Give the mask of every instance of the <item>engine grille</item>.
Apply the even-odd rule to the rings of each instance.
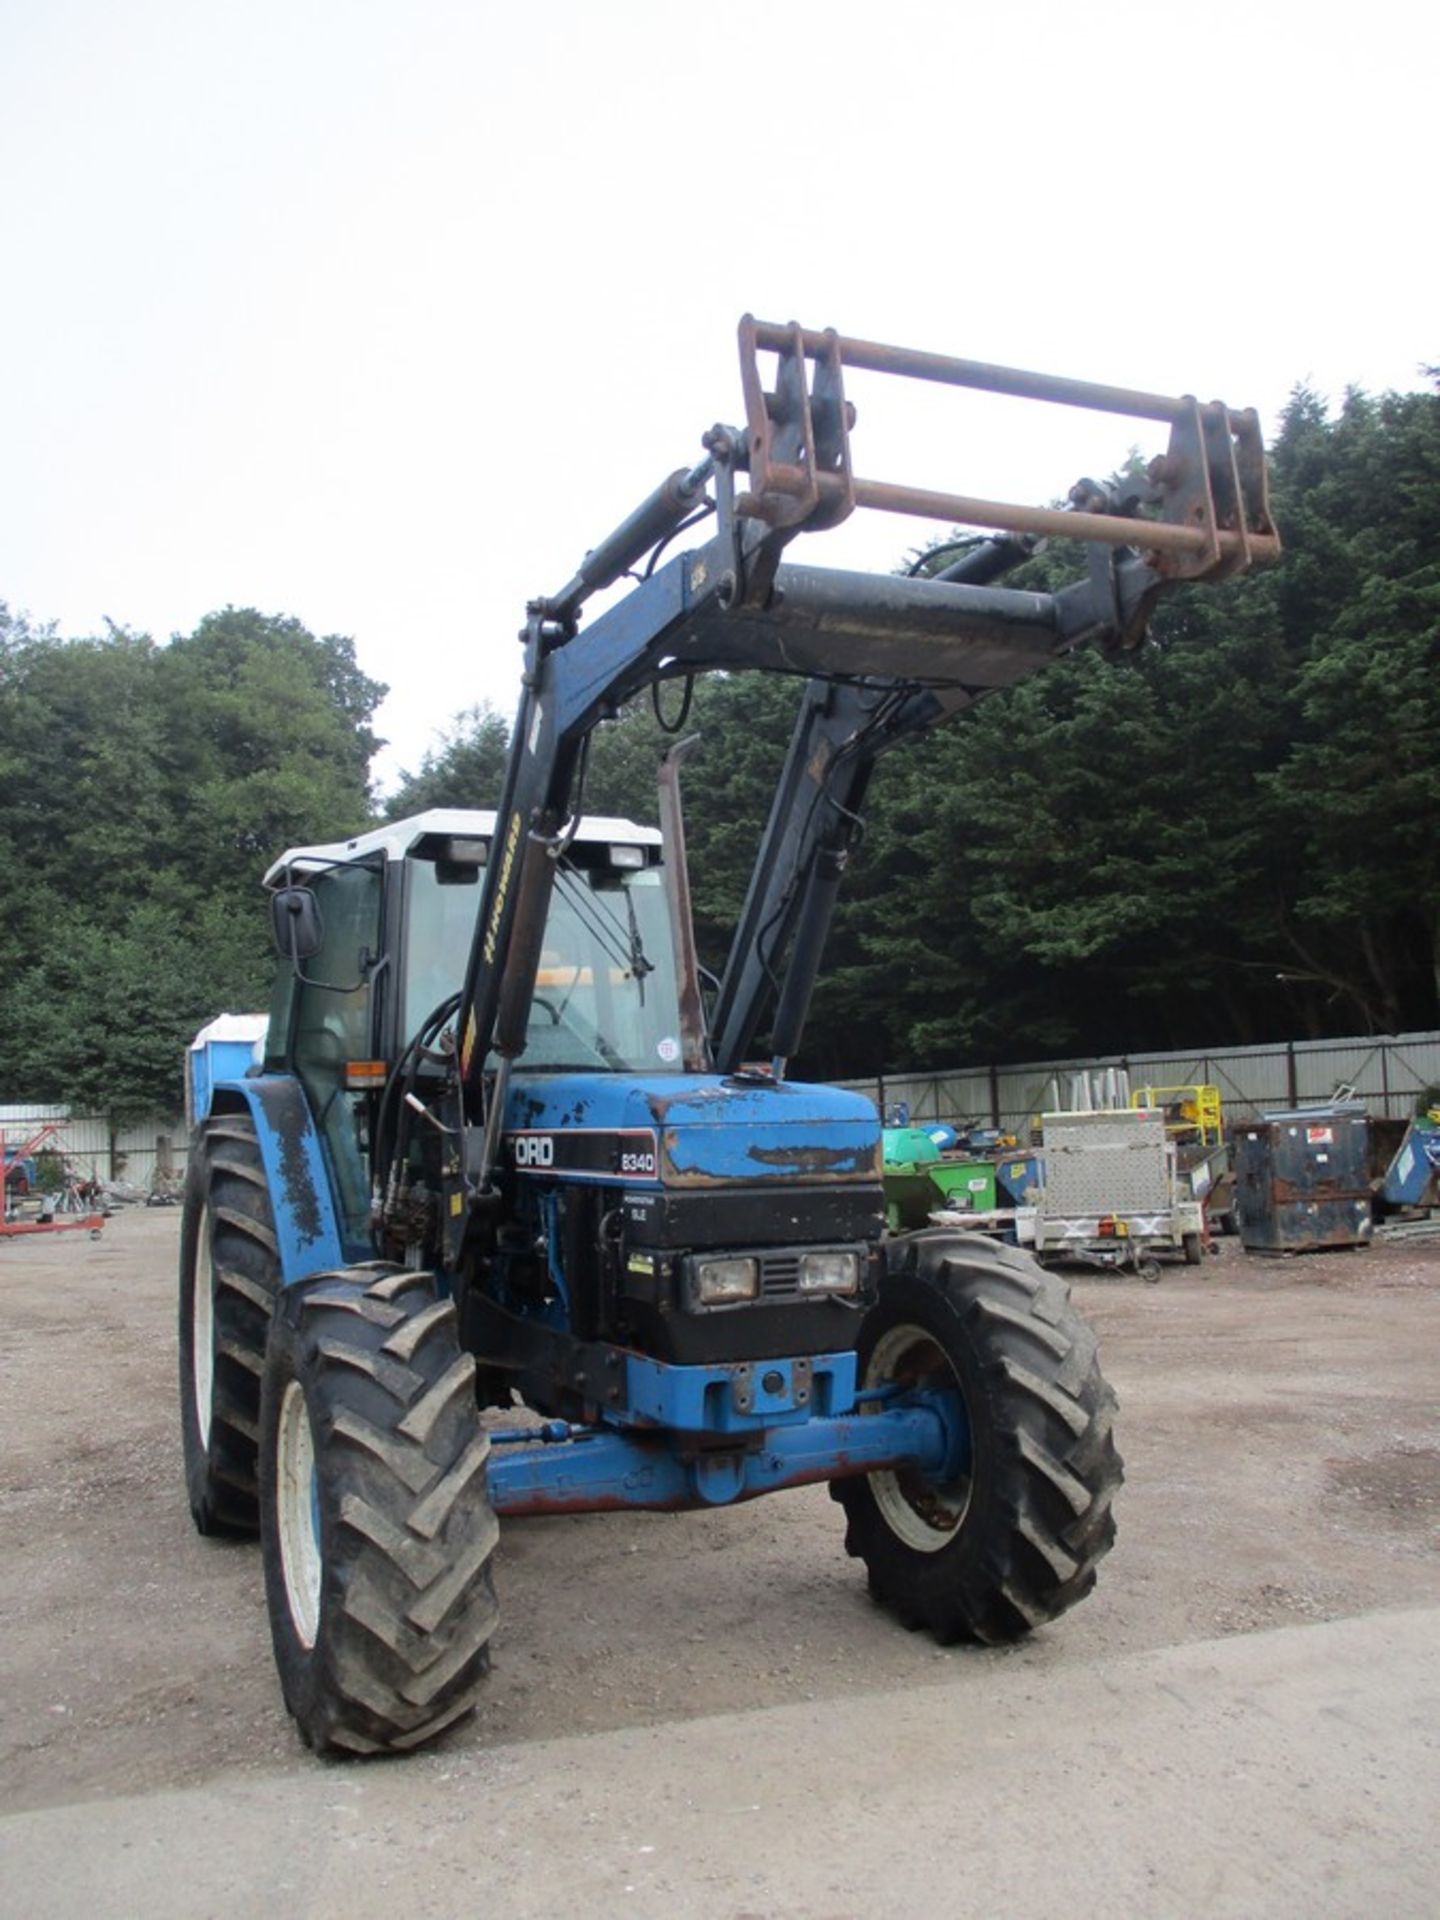
[[[762,1299],[789,1299],[799,1295],[799,1251],[769,1251],[760,1258],[760,1293]]]
[[[818,1296],[800,1293],[799,1268],[801,1255],[819,1252],[844,1252],[859,1255],[861,1286],[863,1291],[867,1269],[868,1248],[851,1244],[771,1249],[755,1252],[760,1268],[760,1300],[765,1301],[788,1301],[800,1298],[810,1299]]]

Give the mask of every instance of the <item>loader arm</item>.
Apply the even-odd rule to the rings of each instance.
[[[795,937],[771,1036],[773,1071],[780,1075],[796,1049],[845,867],[862,828],[862,809],[871,771],[878,756],[914,735],[930,731],[1005,682],[992,670],[985,684],[928,685],[873,677],[859,683],[811,679],[805,691],[717,998],[712,1025],[712,1051],[719,1070],[733,1073],[749,1054],[768,999],[781,993],[780,960]],[[1034,537],[1000,536],[976,543],[959,562],[928,577],[931,585],[990,583],[1030,557],[1040,542]],[[1008,658],[1016,680],[1032,671],[1029,655],[1017,647]],[[1083,616],[1073,596],[1063,617],[1066,631],[1076,630]]]
[[[1082,644],[1137,645],[1156,596],[1177,580],[1219,579],[1279,552],[1266,501],[1263,453],[1254,413],[1020,372],[744,319],[739,330],[746,428],[716,427],[704,436],[707,458],[671,475],[587,557],[563,589],[527,607],[523,688],[461,1003],[460,1054],[467,1187],[482,1195],[494,1166],[510,1066],[523,1050],[550,893],[572,819],[582,809],[585,750],[594,727],[649,684],[717,669],[780,671],[809,681],[722,986],[712,1037],[718,1066],[733,1072],[751,1044],[769,994],[779,997],[771,1044],[777,1070],[797,1047],[823,940],[875,757]],[[843,376],[848,366],[1170,422],[1170,450],[1152,465],[1146,497],[1115,499],[1084,481],[1066,509],[1030,507],[855,478]],[[784,551],[797,534],[837,525],[858,505],[998,530],[959,566],[930,579],[848,572],[789,563]],[[995,582],[1045,535],[1080,541],[1086,566],[1076,583],[1054,592],[1018,591]],[[581,632],[582,605],[711,509],[713,537],[651,570]],[[762,385],[760,354],[775,355],[772,388]]]

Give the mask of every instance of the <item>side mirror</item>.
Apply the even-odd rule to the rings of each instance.
[[[318,901],[313,891],[307,887],[288,886],[277,889],[271,896],[271,918],[273,939],[279,954],[297,967],[320,951],[324,940],[323,921]]]

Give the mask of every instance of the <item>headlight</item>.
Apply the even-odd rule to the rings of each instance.
[[[695,1295],[700,1305],[713,1305],[756,1299],[759,1291],[759,1263],[752,1257],[696,1261],[694,1268]]]
[[[802,1293],[828,1293],[850,1295],[858,1291],[860,1275],[860,1257],[854,1252],[806,1252],[799,1257],[798,1284]]]

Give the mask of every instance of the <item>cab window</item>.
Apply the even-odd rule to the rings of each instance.
[[[345,1064],[372,1057],[371,968],[379,946],[381,875],[378,865],[327,868],[310,879],[322,916],[325,936],[321,950],[304,963],[302,979],[294,980],[291,1061],[305,1091],[332,1170],[347,1241],[363,1241],[368,1235],[369,1194],[358,1124],[362,1097],[346,1089]]]

